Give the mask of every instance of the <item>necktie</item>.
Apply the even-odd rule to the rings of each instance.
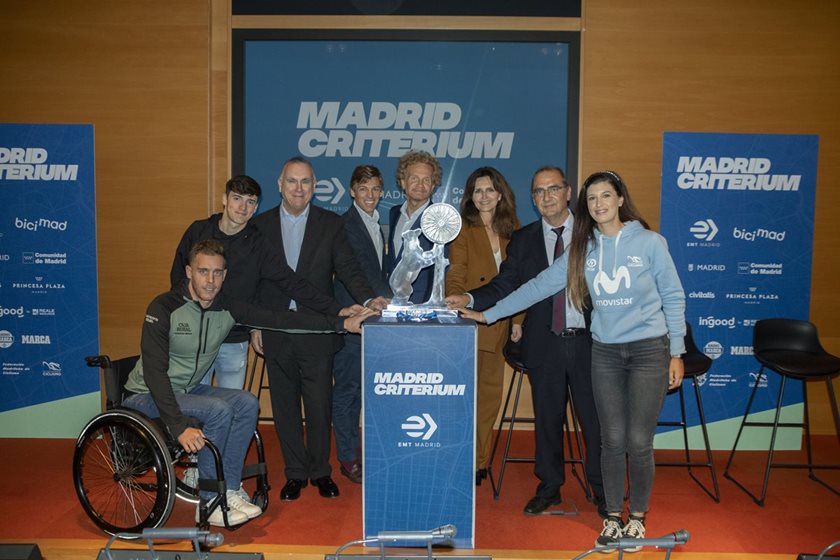
[[[553,306],[551,331],[555,334],[559,335],[565,328],[565,289],[553,295]],[[565,249],[562,237],[564,226],[551,229],[557,236],[554,249],[554,260],[560,258]]]

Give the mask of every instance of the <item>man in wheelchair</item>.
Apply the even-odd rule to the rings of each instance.
[[[205,439],[213,442],[221,454],[226,491],[228,524],[237,525],[262,514],[262,509],[251,502],[241,485],[242,468],[257,421],[259,404],[255,396],[247,391],[199,384],[214,360],[221,344],[236,323],[257,328],[305,333],[360,332],[362,320],[376,312],[356,306],[341,309],[344,318],[271,311],[219,294],[226,275],[224,249],[220,242],[211,239],[199,242],[190,251],[185,284],[155,298],[148,307],[141,337],[141,357],[127,379],[123,406],[141,411],[151,417],[160,417],[169,432],[188,453],[198,453],[199,479],[217,479],[214,458],[205,447]],[[215,507],[207,520],[211,525],[225,526],[221,507]],[[213,500],[215,493],[201,490],[200,497],[203,503]],[[200,505],[195,516],[199,521]]]

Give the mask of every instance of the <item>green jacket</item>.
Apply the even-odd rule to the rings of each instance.
[[[263,309],[221,294],[217,296],[209,308],[205,309],[191,299],[186,282],[180,288],[157,296],[150,304],[147,310],[141,338],[141,357],[129,377],[124,389],[134,393],[151,393],[162,419],[172,435],[177,438],[187,427],[199,427],[196,420],[182,414],[175,398],[175,393],[186,393],[198,384],[214,361],[221,345],[234,325],[239,324],[255,328],[297,333],[324,333],[343,332],[343,319],[339,318]]]

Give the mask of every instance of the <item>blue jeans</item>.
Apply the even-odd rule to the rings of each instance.
[[[657,422],[667,390],[670,355],[667,335],[628,343],[607,344],[593,341],[592,354],[592,379],[595,402],[600,423],[602,444],[601,463],[607,512],[622,512],[628,461],[629,465],[629,490],[630,512],[647,512],[654,478],[654,463],[653,442]]]
[[[246,374],[248,351],[248,342],[240,342],[238,343],[225,343],[221,344],[219,351],[215,360],[201,381],[202,384],[211,386],[215,370],[217,386],[226,388],[237,389],[243,389]]]
[[[357,450],[360,446],[361,378],[361,336],[354,334],[346,334],[345,339],[345,346],[335,355],[333,372],[334,382],[332,397],[332,422],[335,433],[336,447],[339,461],[346,463],[358,462]]]
[[[234,489],[240,488],[242,467],[256,426],[259,407],[259,403],[254,395],[247,391],[215,387],[198,384],[188,393],[174,393],[182,414],[196,418],[203,423],[202,430],[206,438],[215,444],[221,453],[227,489]],[[158,417],[159,412],[150,393],[132,395],[123,401],[123,405],[141,412],[153,418]],[[216,479],[216,472],[212,453],[204,447],[198,454],[199,478]],[[202,491],[200,497],[211,500],[215,493]]]

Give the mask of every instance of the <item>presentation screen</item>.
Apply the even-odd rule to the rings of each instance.
[[[459,204],[467,176],[479,166],[493,166],[503,173],[516,193],[520,220],[526,223],[538,218],[530,198],[530,179],[536,169],[549,164],[565,169],[573,184],[577,174],[579,33],[512,33],[364,32],[335,36],[336,32],[241,30],[234,31],[233,68],[233,174],[245,173],[258,180],[264,191],[260,212],[278,205],[277,179],[284,161],[298,154],[312,161],[317,180],[313,203],[342,214],[350,205],[349,179],[355,166],[365,164],[377,165],[385,179],[385,191],[379,207],[380,217],[405,200],[394,175],[398,159],[409,150],[424,150],[438,157],[445,174],[432,200]]]

